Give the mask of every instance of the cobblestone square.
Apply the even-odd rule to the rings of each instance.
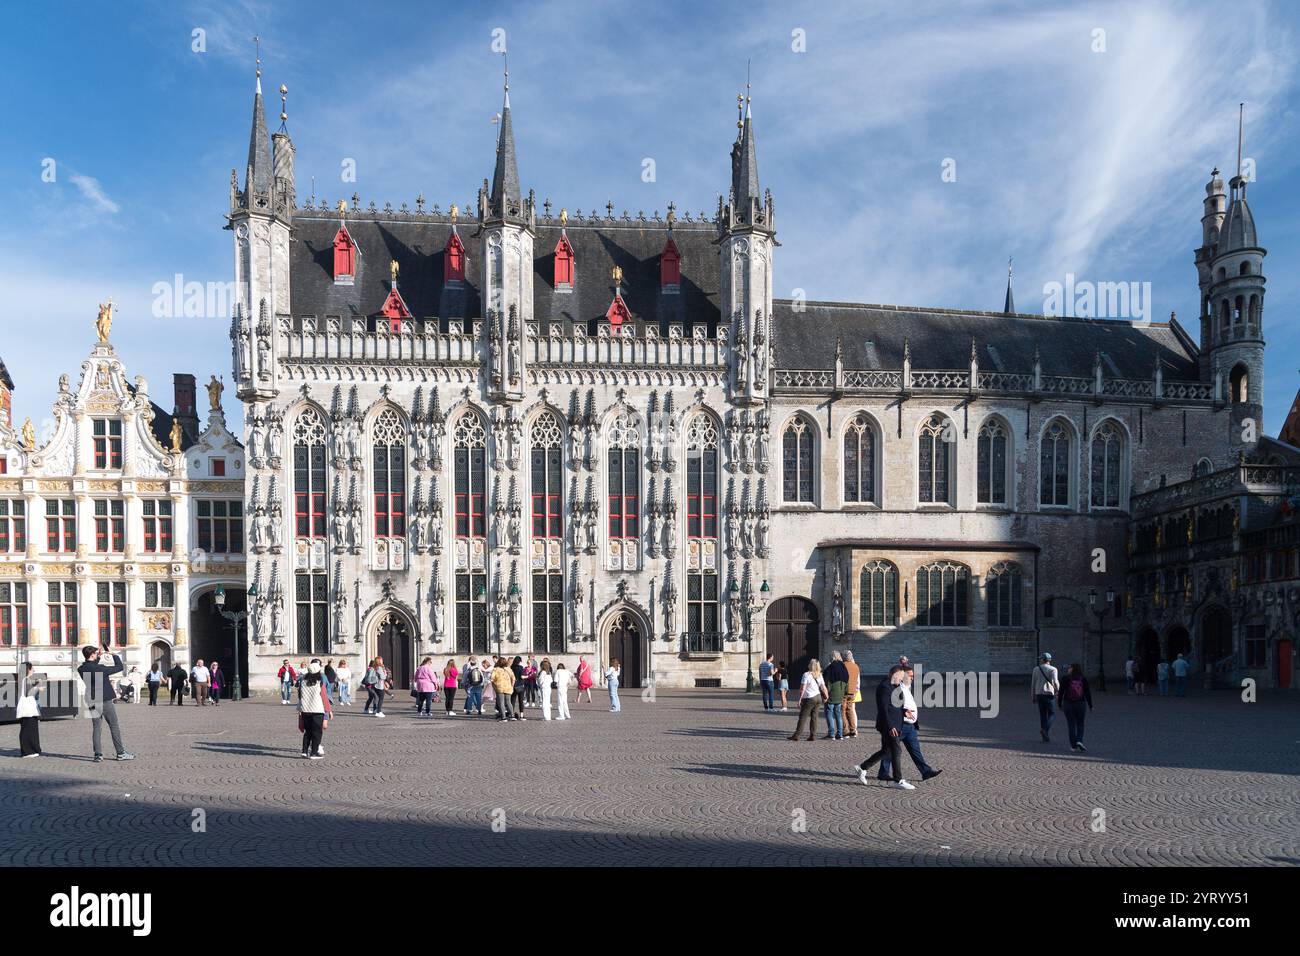
[[[859,784],[849,768],[876,747],[874,732],[846,741],[790,742],[796,714],[765,714],[756,695],[727,691],[659,691],[653,702],[627,691],[622,714],[610,714],[603,694],[574,708],[573,721],[544,723],[533,709],[527,722],[500,726],[488,717],[417,720],[404,696],[392,701],[384,719],[365,718],[358,707],[339,713],[326,733],[326,760],[301,760],[294,708],[256,699],[213,708],[119,705],[127,743],[136,761],[91,763],[88,720],[52,721],[41,726],[46,757],[17,760],[17,726],[5,727],[0,757],[0,865],[280,865],[304,862],[303,851],[322,848],[333,865],[580,864],[628,865],[985,864],[1040,865],[1295,865],[1300,862],[1300,703],[1294,695],[1272,694],[1249,706],[1225,691],[1180,699],[1100,693],[1088,724],[1088,754],[1070,753],[1061,721],[1050,745],[1039,742],[1036,715],[1023,686],[1002,687],[1000,717],[981,720],[973,710],[923,709],[921,736],[928,761],[946,772],[910,793]],[[1099,810],[1105,812],[1105,832],[1093,832]]]

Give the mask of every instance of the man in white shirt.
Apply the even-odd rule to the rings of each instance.
[[[1044,652],[1031,675],[1031,699],[1037,703],[1040,716],[1040,734],[1043,742],[1050,742],[1050,730],[1054,719],[1056,698],[1060,688],[1059,675],[1056,667],[1052,665],[1052,654]]]
[[[1176,696],[1185,697],[1187,688],[1189,669],[1189,665],[1183,654],[1179,653],[1172,665],[1172,669],[1175,677]]]
[[[923,782],[939,775],[942,771],[934,768],[925,761],[920,748],[918,730],[918,714],[919,706],[912,691],[914,683],[914,668],[910,663],[905,665],[904,680],[897,686],[903,700],[903,724],[899,736],[899,742],[907,751],[922,777]],[[891,764],[890,757],[887,753],[882,759],[879,778],[884,779],[891,777]]]
[[[200,706],[205,705],[208,701],[208,696],[210,681],[210,673],[201,658],[191,670],[191,681],[196,691],[196,696]]]

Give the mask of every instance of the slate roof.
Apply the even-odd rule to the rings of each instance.
[[[2,359],[0,361],[0,383],[2,383],[12,391],[15,389],[15,385]]]
[[[414,318],[450,320],[468,321],[483,318],[481,256],[476,221],[460,222],[456,228],[467,251],[466,278],[461,289],[444,284],[444,250],[452,225],[445,216],[349,212],[345,223],[358,248],[354,285],[334,283],[332,242],[339,226],[338,214],[324,210],[297,210],[293,218],[295,242],[291,246],[291,299],[295,316],[375,317],[390,291],[390,259],[400,262],[398,287]],[[672,235],[682,258],[680,292],[666,295],[660,288],[660,257],[669,236],[665,222],[607,219],[576,222],[570,219],[566,232],[575,257],[575,283],[569,294],[554,289],[554,251],[562,230],[557,222],[537,225],[535,238],[534,315],[545,332],[555,323],[567,335],[576,321],[593,333],[613,300],[612,266],[623,268],[622,295],[640,332],[649,323],[666,335],[668,323],[705,324],[712,334],[719,319],[719,258],[715,226],[710,222],[676,222]]]
[[[971,338],[975,338],[981,371],[1032,372],[1037,347],[1044,375],[1092,375],[1094,355],[1100,350],[1106,377],[1142,380],[1153,378],[1156,356],[1161,360],[1165,380],[1199,380],[1196,348],[1184,330],[1175,323],[1156,322],[1139,329],[1127,321],[1095,320],[898,306],[816,302],[802,303],[797,313],[791,300],[774,300],[773,325],[776,367],[780,369],[833,369],[837,340],[842,343],[844,369],[902,369],[905,338],[909,342],[914,369],[962,370],[969,368]]]

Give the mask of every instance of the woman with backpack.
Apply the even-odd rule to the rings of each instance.
[[[1083,742],[1086,715],[1093,705],[1089,684],[1078,663],[1071,663],[1068,668],[1058,693],[1058,704],[1066,716],[1071,749],[1080,752],[1086,752]]]
[[[481,716],[484,678],[482,670],[476,658],[471,655],[462,674],[463,681],[466,691],[464,715],[468,716],[472,713]]]
[[[319,659],[314,659],[306,666],[306,672],[298,684],[299,727],[302,732],[302,757],[312,759],[323,759],[322,736],[332,712],[330,701],[323,678],[323,669]]]
[[[458,684],[459,672],[453,659],[449,659],[442,672],[442,679],[445,701],[445,712],[447,716],[452,717],[457,716],[454,705]]]
[[[511,697],[511,704],[515,719],[522,721],[528,720],[522,714],[525,701],[525,689],[526,683],[523,659],[519,654],[507,665],[513,676],[513,689]]]
[[[373,702],[371,712],[373,716],[384,717],[383,704],[385,692],[391,685],[389,674],[383,663],[382,657],[376,657],[367,672],[365,680],[367,688]]]

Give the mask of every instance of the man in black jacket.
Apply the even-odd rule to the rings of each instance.
[[[895,693],[904,676],[904,667],[895,664],[887,677],[881,680],[876,689],[876,705],[877,709],[876,728],[881,736],[881,746],[879,750],[854,768],[862,784],[869,785],[868,772],[885,754],[889,754],[893,785],[900,789],[911,790],[916,788],[901,777],[901,756],[899,740],[904,717],[901,694]]]
[[[176,705],[183,706],[184,688],[189,674],[178,662],[167,674],[170,684],[171,703]]]
[[[101,663],[103,648],[96,646],[82,647],[83,663],[77,668],[85,686],[85,702],[88,714],[92,721],[92,740],[95,762],[102,762],[102,723],[107,720],[118,761],[134,759],[134,755],[127,751],[122,739],[114,702],[115,696],[110,680],[110,676],[125,669],[121,657],[110,655],[110,664]]]

